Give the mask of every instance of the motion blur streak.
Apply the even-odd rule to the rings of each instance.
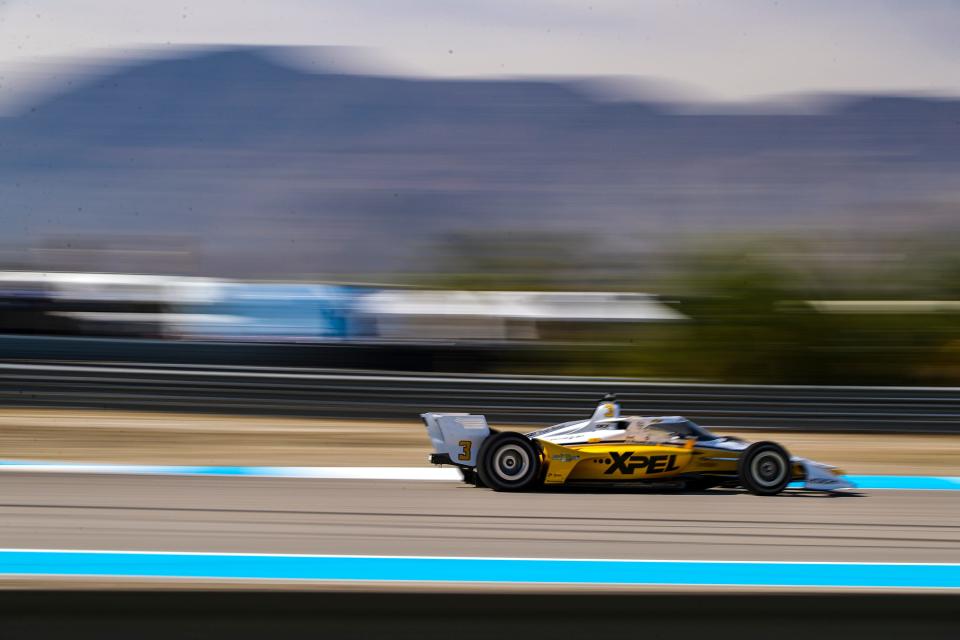
[[[418,78],[351,66],[349,53],[238,46],[145,51],[107,66],[79,63],[45,78],[57,85],[18,112],[0,116],[0,332],[40,335],[107,336],[166,340],[354,345],[432,345],[425,369],[497,373],[553,373],[778,384],[960,385],[956,244],[960,206],[956,193],[960,99],[908,93],[805,95],[736,105],[682,99],[647,83],[627,93],[589,78]],[[383,368],[403,368],[403,352],[377,349]]]
[[[10,406],[115,408],[258,414],[410,419],[427,408],[439,411],[467,411],[484,414],[493,422],[542,425],[578,418],[592,409],[599,394],[615,391],[633,412],[649,415],[685,415],[706,426],[833,431],[932,433],[953,433],[960,429],[960,399],[956,388],[736,385],[652,381],[640,379],[551,376],[496,376],[275,368],[240,366],[194,366],[129,363],[118,365],[95,363],[16,363],[0,363],[0,399]],[[137,343],[96,341],[81,346],[86,352],[95,351],[105,358],[120,357]],[[263,355],[262,349],[241,345],[203,345],[204,354],[214,349],[239,360]],[[310,357],[309,347],[283,345],[277,357]],[[313,355],[331,360],[343,357],[339,346]],[[379,345],[372,354],[375,359],[397,352]],[[16,351],[17,342],[0,340],[0,345]],[[416,352],[404,351],[397,356],[406,360],[416,357]],[[441,356],[435,352],[419,352],[428,359]],[[483,357],[474,349],[461,355]]]
[[[100,475],[11,473],[3,475],[4,496],[0,506],[0,543],[7,549],[60,549],[372,556],[460,556],[525,558],[612,558],[637,560],[782,562],[951,563],[960,557],[960,498],[955,491],[877,491],[865,496],[829,496],[791,493],[763,499],[738,491],[718,490],[690,494],[586,490],[505,495],[450,482],[377,481],[239,477],[112,476]]]
[[[480,580],[491,591],[570,584],[570,596],[606,591],[602,585],[773,588],[950,589],[960,586],[960,99],[956,8],[950,2],[726,2],[574,0],[171,2],[0,2],[0,586],[160,583],[178,577],[282,589],[284,580],[339,581],[329,590],[446,590],[441,581]],[[861,606],[841,630],[806,628],[823,609],[760,607],[747,595],[716,618],[708,597],[679,602],[668,616],[654,605],[618,606],[625,633],[609,626],[611,610],[579,602],[538,609],[495,603],[466,620],[433,599],[393,606],[384,635],[533,638],[566,633],[575,608],[592,635],[854,638],[862,633],[927,638],[921,606]],[[469,465],[491,487],[490,464],[514,469],[518,490],[585,458],[564,450],[539,467],[527,430],[588,417],[608,393],[603,414],[618,420],[568,427],[586,442],[624,440],[623,451],[592,449],[593,478],[650,478],[662,453],[632,459],[635,435],[658,447],[684,444],[684,480],[638,490],[615,486],[496,492],[474,486]],[[505,448],[484,437],[429,438],[418,417],[432,413],[482,415]],[[83,607],[65,598],[25,614],[0,602],[0,617],[42,619],[73,606],[59,635],[82,639]],[[129,636],[181,637],[153,620],[114,607]],[[814,489],[847,488],[842,473],[861,486],[839,496],[792,490],[763,498],[716,482],[773,494],[793,478]],[[361,597],[340,619],[354,629],[384,613]],[[303,635],[343,636],[326,619]],[[257,614],[235,607],[224,617],[247,624]],[[256,636],[295,636],[276,625]],[[43,51],[71,58],[28,61]],[[712,441],[693,422],[725,434]],[[458,416],[463,431],[484,421]]]
[[[174,554],[170,553],[31,550],[0,550],[0,575],[113,576],[337,581],[580,584],[722,586],[960,589],[960,564],[908,564],[705,562],[622,560],[561,560],[555,559],[325,556]]]

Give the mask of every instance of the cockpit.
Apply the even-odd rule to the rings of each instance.
[[[624,431],[624,441],[629,442],[648,444],[657,444],[669,442],[684,441],[692,438],[699,441],[716,440],[719,436],[685,418],[677,416],[671,417],[651,417],[631,416],[631,417],[598,421],[593,426],[595,430],[615,429]]]
[[[682,416],[650,417],[630,416],[603,418],[596,420],[576,421],[558,424],[543,430],[527,434],[531,438],[542,439],[561,444],[584,444],[594,442],[629,442],[654,444],[667,443],[681,444],[691,439],[703,442],[723,439]]]

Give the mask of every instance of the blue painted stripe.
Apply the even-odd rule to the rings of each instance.
[[[890,489],[913,490],[960,490],[960,477],[911,476],[873,475],[849,476],[861,489]]]
[[[627,560],[589,560],[411,557],[313,556],[74,551],[25,550],[0,550],[0,575],[119,577],[276,580],[578,584],[792,587],[914,588],[960,589],[960,564],[905,564],[704,562]]]
[[[940,476],[911,476],[889,475],[849,475],[843,477],[857,485],[855,489],[888,490],[949,490],[960,491],[960,477]],[[794,482],[789,485],[790,488],[803,488],[803,482]]]
[[[296,478],[412,480],[457,480],[460,476],[455,468],[413,467],[303,467],[173,466],[66,463],[39,461],[0,460],[0,471],[24,471],[150,475],[246,476]],[[851,475],[845,477],[862,489],[889,490],[960,490],[960,476]],[[803,483],[791,483],[790,487],[801,488]]]

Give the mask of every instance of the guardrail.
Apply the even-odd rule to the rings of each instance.
[[[776,430],[858,431],[867,432],[960,433],[960,388],[780,386],[667,383],[618,378],[507,377],[503,376],[408,374],[384,372],[164,365],[53,363],[6,363],[0,363],[0,406],[83,407],[251,414],[414,419],[423,411],[484,413],[491,423],[545,425],[589,415],[604,392],[617,392],[626,413],[649,415],[684,415],[705,426]]]

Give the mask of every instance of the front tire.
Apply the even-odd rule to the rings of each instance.
[[[784,490],[791,480],[792,470],[789,453],[781,446],[772,442],[758,442],[749,446],[741,456],[738,463],[738,474],[742,486],[755,495],[770,496],[778,494]]]
[[[489,437],[483,444],[478,455],[477,473],[482,483],[496,491],[522,491],[532,489],[540,484],[542,467],[540,450],[535,442],[520,434],[509,432],[502,432]]]

